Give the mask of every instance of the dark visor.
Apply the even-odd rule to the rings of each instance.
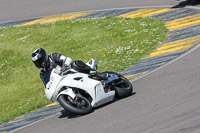
[[[42,58],[37,59],[39,60],[34,61],[34,64],[39,68],[45,67],[43,66],[44,62]]]

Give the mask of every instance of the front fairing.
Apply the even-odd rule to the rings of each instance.
[[[104,90],[104,87],[100,81],[93,79],[89,78],[88,75],[89,74],[79,73],[76,73],[72,74],[68,74],[65,78],[64,76],[57,87],[60,88],[57,90],[59,90],[65,86],[66,87],[75,88],[80,89],[85,91],[91,96],[93,100],[91,104],[93,105],[91,106],[98,106],[103,104],[109,101],[113,100],[115,93],[114,91],[107,92],[107,94]]]
[[[57,92],[57,86],[62,78],[63,77],[54,72],[55,70],[54,68],[53,70],[48,72],[47,74],[46,72],[46,77],[43,78],[43,81],[45,85],[45,94],[47,98],[51,101],[54,101],[53,98],[54,93]]]

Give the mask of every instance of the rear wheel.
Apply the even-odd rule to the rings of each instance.
[[[120,98],[128,97],[128,96],[132,95],[133,88],[132,85],[128,79],[127,79],[123,76],[117,73],[108,71],[104,73],[113,74],[114,74],[118,76],[120,78],[118,79],[113,82],[112,81],[112,85],[115,91],[116,91],[115,93],[115,97]]]
[[[90,101],[86,98],[80,94],[77,94],[75,98],[76,99],[72,99],[70,96],[61,94],[58,98],[58,101],[63,108],[75,114],[82,115],[89,113],[92,111],[92,107]]]
[[[133,94],[132,93],[133,88],[131,84],[125,77],[121,76],[119,80],[118,79],[116,83],[116,80],[115,83],[114,87],[116,91],[116,95],[114,95],[118,98],[122,98],[127,97]]]

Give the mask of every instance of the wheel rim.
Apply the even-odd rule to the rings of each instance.
[[[68,95],[68,99],[71,105],[73,105],[75,107],[83,109],[88,108],[89,105],[87,100],[85,100],[87,99],[81,96],[82,95],[77,95],[75,99],[73,99],[69,96]]]

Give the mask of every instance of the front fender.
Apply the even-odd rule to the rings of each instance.
[[[57,98],[61,95],[67,95],[71,97],[73,99],[75,99],[76,96],[72,89],[73,88],[67,88],[67,89],[62,91],[58,94],[56,99],[59,99]]]

